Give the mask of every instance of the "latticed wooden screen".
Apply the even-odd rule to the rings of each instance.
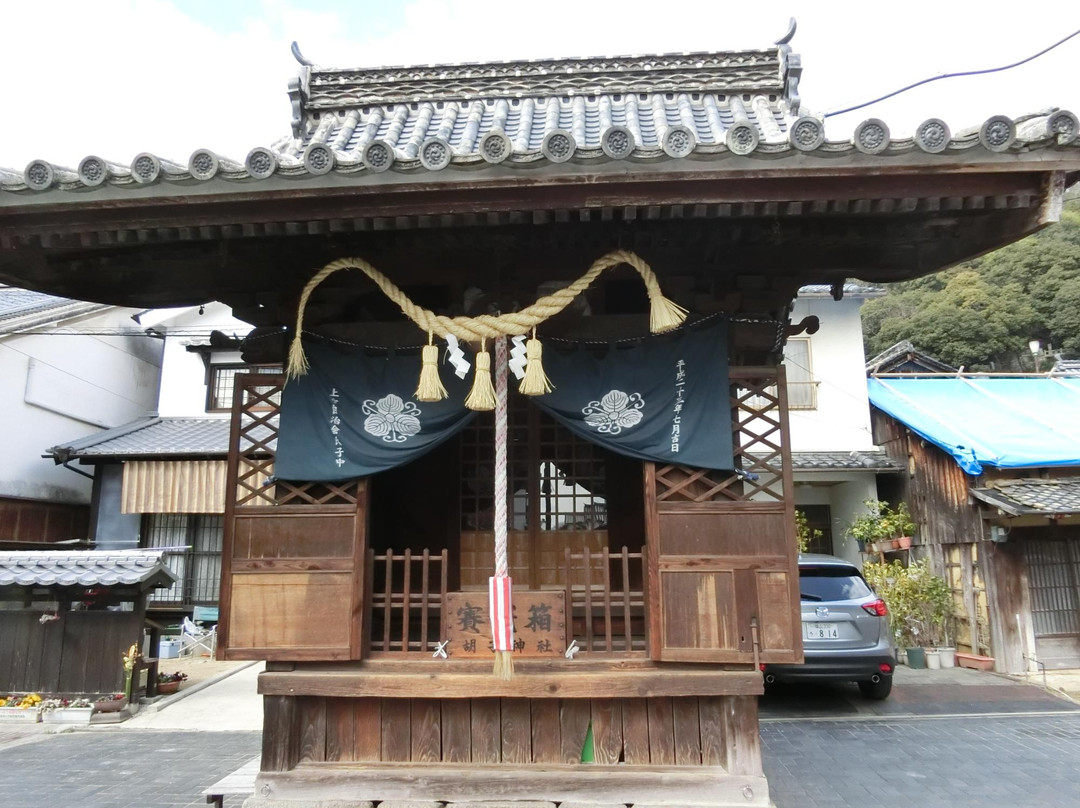
[[[790,462],[785,466],[786,404],[785,385],[777,383],[783,368],[767,367],[761,368],[735,367],[730,369],[732,422],[735,471],[696,469],[675,465],[656,465],[657,501],[686,502],[737,501],[784,501],[785,491],[790,491],[790,479],[785,473],[786,467],[790,472]]]
[[[646,491],[655,492],[655,508],[647,508],[648,541],[657,551],[650,555],[651,580],[657,582],[656,591],[650,593],[650,644],[653,657],[661,660],[711,662],[792,662],[801,660],[801,650],[795,532],[790,457],[787,442],[787,409],[783,369],[779,367],[730,369],[734,471],[701,470],[674,465],[646,464]]]
[[[333,483],[275,480],[273,476],[283,376],[239,374],[236,383],[231,434],[222,590],[220,631],[224,657],[232,659],[311,660],[359,659],[361,653],[365,572],[367,511],[365,479]]]

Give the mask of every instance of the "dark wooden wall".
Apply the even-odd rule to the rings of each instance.
[[[132,644],[140,642],[144,617],[142,613],[105,611],[60,612],[58,620],[40,624],[41,611],[21,610],[17,611],[0,611],[0,692],[28,692],[72,694],[99,694],[120,692],[124,684],[122,657]]]
[[[265,696],[262,771],[287,771],[304,762],[388,762],[544,765],[580,763],[587,733],[592,726],[594,763],[654,766],[719,766],[734,774],[760,772],[756,696],[736,696],[581,699],[475,698],[353,698]]]
[[[0,497],[0,540],[36,542],[53,542],[72,539],[84,539],[88,536],[89,506],[54,503]]]

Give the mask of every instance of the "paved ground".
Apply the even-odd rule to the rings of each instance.
[[[777,808],[905,808],[1038,806],[1042,808],[1080,808],[1080,704],[1004,677],[969,671],[900,671],[892,698],[885,702],[865,702],[855,687],[780,689],[762,700],[762,736],[766,771]],[[42,727],[0,729],[0,805],[4,808],[44,808],[73,805],[83,808],[205,806],[202,790],[259,753],[260,700],[255,693],[255,665],[155,712],[144,711],[129,722],[49,735]],[[226,804],[238,808],[243,800],[234,798]]]

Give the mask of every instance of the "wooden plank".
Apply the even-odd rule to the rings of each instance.
[[[648,765],[650,761],[650,754],[648,724],[647,700],[642,698],[629,698],[622,701],[623,741],[623,755],[625,763],[631,765]]]
[[[702,764],[706,766],[725,766],[727,762],[727,756],[725,748],[724,721],[723,709],[725,703],[723,697],[704,696],[698,698],[699,723],[701,747]]]
[[[261,771],[286,771],[293,768],[298,761],[299,753],[298,747],[294,742],[297,737],[295,733],[294,720],[296,713],[296,697],[268,696],[264,698],[264,717],[262,739]]]
[[[612,599],[609,548],[605,545],[602,550],[602,561],[603,567],[602,574],[605,645],[604,651],[614,651],[612,637],[611,601]]]
[[[675,765],[673,710],[671,698],[661,697],[647,699],[648,726],[650,753],[650,762],[654,765]]]
[[[594,750],[594,761],[598,764],[614,764],[621,761],[623,746],[622,717],[622,702],[618,699],[592,699],[591,704],[591,718],[593,730]]]
[[[353,759],[357,761],[381,761],[382,731],[382,698],[370,698],[349,699],[354,702],[353,713],[355,722],[354,739],[355,744],[354,749]]]
[[[501,763],[502,742],[501,737],[501,707],[499,698],[478,698],[471,701],[471,734],[472,762],[477,763]]]
[[[419,651],[428,651],[429,613],[430,604],[429,577],[431,558],[429,549],[425,547],[422,554],[421,585],[420,602],[421,620]]]
[[[299,734],[299,762],[317,762],[326,760],[326,699],[319,697],[301,697],[296,699],[297,703],[296,708],[297,716],[295,732]]]
[[[403,579],[402,612],[401,651],[405,652],[409,651],[409,637],[411,614],[411,582],[412,562],[411,549],[405,548],[403,562],[404,566]]]
[[[369,483],[366,478],[357,481],[357,498],[354,522],[352,564],[352,590],[350,602],[350,614],[349,649],[351,658],[358,661],[363,655],[366,643],[365,637],[366,627],[370,620],[370,611],[366,606],[368,595],[368,568],[366,562],[368,554],[368,531],[370,516],[370,510],[368,506]]]
[[[415,762],[439,762],[442,758],[441,710],[439,699],[413,699],[411,706],[411,760]]]
[[[441,700],[442,761],[448,763],[468,763],[472,761],[471,704],[466,700]]]
[[[387,698],[382,700],[381,727],[381,761],[411,761],[411,731],[410,700],[406,698]]]
[[[655,463],[645,461],[643,468],[644,501],[646,552],[644,595],[647,608],[647,618],[645,622],[650,656],[653,660],[660,661],[662,652],[662,626],[663,616],[660,589],[658,561],[660,536],[659,519],[657,508],[656,471]]]
[[[528,700],[519,698],[504,698],[501,702],[501,758],[503,763],[516,763],[520,764],[531,763],[531,714]]]
[[[594,651],[593,638],[592,586],[592,573],[589,547],[585,547],[582,554],[583,562],[584,588],[585,604],[584,608],[585,622],[585,650]]]
[[[258,681],[261,694],[285,695],[304,693],[310,695],[351,697],[364,696],[409,698],[420,692],[439,698],[473,698],[478,691],[493,697],[547,698],[589,698],[600,692],[611,698],[713,695],[761,695],[763,688],[760,672],[750,670],[722,670],[685,665],[671,666],[665,669],[611,670],[609,661],[604,668],[587,670],[530,670],[509,680],[495,679],[488,666],[479,666],[471,671],[419,672],[414,669],[377,671],[370,668],[355,670],[300,670],[263,673]]]
[[[757,698],[742,696],[723,696],[722,722],[725,756],[724,766],[728,773],[735,775],[760,773],[762,771]]]
[[[390,651],[391,617],[392,587],[392,564],[393,556],[392,551],[388,550],[383,558],[385,559],[384,603],[383,624],[382,650],[386,651]]]
[[[356,737],[356,717],[354,708],[358,700],[350,699],[325,699],[326,753],[324,758],[328,761],[355,761]]]
[[[681,697],[672,699],[673,709],[673,717],[675,760],[677,765],[699,766],[702,762],[702,753],[699,721],[698,702],[696,697]]]
[[[542,700],[537,699],[529,701],[531,713],[532,763],[557,763],[562,760],[561,733],[558,700]]]
[[[591,706],[588,698],[569,698],[560,701],[560,709],[561,759],[563,763],[580,763],[583,748],[591,717]]]
[[[632,624],[630,586],[630,573],[628,548],[624,545],[621,549],[620,557],[621,563],[623,612],[624,634],[624,651],[632,651]]]

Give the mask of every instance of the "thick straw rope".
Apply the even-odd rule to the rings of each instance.
[[[563,310],[605,270],[625,263],[635,269],[642,278],[651,302],[650,328],[654,334],[675,328],[685,319],[686,310],[663,297],[657,278],[648,265],[632,251],[618,250],[607,254],[595,261],[586,273],[563,289],[540,298],[530,306],[518,312],[495,315],[448,317],[436,314],[415,304],[392,282],[365,260],[357,258],[342,258],[330,263],[312,277],[303,289],[299,302],[294,338],[290,348],[287,372],[290,377],[302,376],[308,368],[301,341],[305,308],[314,289],[331,274],[343,269],[358,269],[374,281],[387,297],[399,306],[404,314],[426,332],[437,334],[444,339],[449,333],[462,341],[472,342],[504,336],[518,336],[528,334],[534,327]]]

